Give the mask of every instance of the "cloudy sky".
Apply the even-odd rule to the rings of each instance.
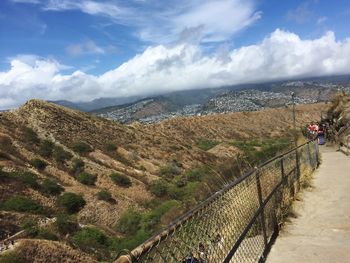
[[[32,98],[56,100],[86,101],[101,97],[112,97],[153,94],[171,91],[293,78],[350,73],[350,0],[293,0],[287,1],[273,0],[85,0],[0,0],[0,109],[13,108]]]

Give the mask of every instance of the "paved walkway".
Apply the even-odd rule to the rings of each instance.
[[[346,263],[350,262],[350,158],[340,152],[336,152],[333,148],[321,146],[322,158],[322,163],[320,167],[316,172],[312,183],[313,189],[304,191],[302,195],[302,200],[296,202],[295,206],[298,217],[294,219],[284,227],[271,250],[267,260],[268,263],[297,263],[301,262],[310,263]]]

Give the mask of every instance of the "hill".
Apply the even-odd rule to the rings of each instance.
[[[196,117],[181,117],[150,125],[124,125],[40,100],[31,100],[17,110],[0,113],[0,207],[1,227],[0,236],[4,238],[24,228],[26,237],[15,242],[15,249],[26,262],[35,260],[42,261],[50,255],[52,261],[87,260],[110,260],[120,248],[131,248],[168,223],[176,216],[182,213],[229,181],[235,178],[255,160],[247,157],[266,158],[289,145],[292,119],[291,110],[287,108],[273,109],[254,112],[243,112]],[[323,103],[297,106],[298,126],[319,118]],[[248,156],[241,144],[242,140],[251,145]]]
[[[159,95],[158,97],[144,99],[131,103],[118,106],[113,106],[96,110],[91,112],[101,117],[115,120],[121,123],[129,123],[140,120],[150,118],[148,117],[156,116],[169,113],[178,109],[178,106],[168,99]]]

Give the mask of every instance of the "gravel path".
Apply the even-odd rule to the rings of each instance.
[[[286,225],[272,248],[267,260],[268,263],[287,263],[291,262],[324,263],[335,263],[350,262],[350,158],[334,149],[324,146],[321,147],[322,157],[322,163],[320,167],[316,172],[312,183],[313,187],[310,191],[305,191],[302,196],[302,200],[296,202],[295,207],[298,217]]]

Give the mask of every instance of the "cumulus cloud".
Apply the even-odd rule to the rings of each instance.
[[[25,61],[18,58],[11,59],[11,67],[8,71],[0,72],[0,109],[16,106],[31,98],[56,99],[66,99],[78,101],[84,101],[100,97],[111,97],[135,95],[144,95],[171,91],[247,83],[276,80],[300,77],[329,75],[350,73],[350,38],[341,41],[337,41],[333,32],[328,32],[318,39],[301,39],[298,35],[278,29],[257,44],[218,52],[213,55],[203,54],[200,45],[181,43],[171,46],[159,45],[150,47],[122,65],[99,76],[90,75],[79,71],[69,75],[62,75],[61,65],[57,61],[38,58]]]

